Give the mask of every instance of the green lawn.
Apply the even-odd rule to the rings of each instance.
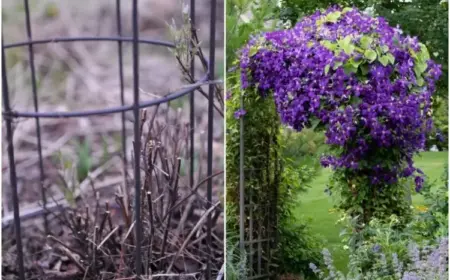
[[[326,241],[325,247],[329,249],[334,257],[335,265],[341,270],[346,270],[346,266],[348,259],[347,255],[342,248],[342,244],[339,236],[340,228],[335,224],[338,218],[338,214],[331,211],[333,207],[332,200],[328,195],[323,192],[327,184],[328,178],[331,173],[330,169],[323,169],[318,177],[313,182],[308,192],[299,196],[299,206],[295,211],[296,216],[304,219],[308,219],[313,232],[321,235]],[[444,166],[448,158],[448,152],[423,152],[416,158],[415,162],[417,167],[421,168],[431,181],[436,180],[440,178],[444,170]],[[417,205],[423,203],[423,197],[419,195],[413,195],[413,203]]]

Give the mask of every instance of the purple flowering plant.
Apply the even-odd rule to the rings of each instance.
[[[326,269],[321,269],[314,264],[310,262],[310,268],[320,280],[367,280],[378,279],[401,280],[448,280],[448,236],[441,239],[437,245],[433,246],[419,246],[412,242],[408,245],[407,251],[409,256],[406,262],[399,260],[398,255],[394,252],[388,259],[385,253],[381,252],[377,253],[377,258],[373,260],[374,265],[369,271],[364,271],[361,267],[355,266],[351,263],[349,267],[350,272],[346,275],[342,272],[336,269],[333,263],[333,259],[329,251],[325,248],[322,252]]]
[[[236,119],[240,119],[241,117],[245,116],[246,112],[246,110],[244,109],[237,109],[239,110],[235,111],[234,116]]]
[[[403,194],[405,178],[413,179],[416,191],[420,191],[424,183],[424,174],[413,164],[413,156],[424,147],[427,133],[432,129],[432,96],[442,68],[432,60],[425,45],[419,42],[417,38],[403,35],[401,29],[392,27],[381,17],[371,17],[354,8],[345,8],[334,6],[304,18],[291,29],[263,33],[252,38],[242,50],[240,59],[241,83],[243,89],[255,88],[262,97],[272,96],[282,123],[300,131],[306,127],[325,129],[326,141],[334,150],[334,154],[323,156],[321,165],[335,169],[335,180],[340,183],[345,202],[343,208],[364,216],[364,220],[368,221],[379,205],[370,205],[372,199],[386,190],[397,187],[397,191],[386,194],[388,200]],[[400,211],[392,211],[387,215],[394,214],[401,215]]]

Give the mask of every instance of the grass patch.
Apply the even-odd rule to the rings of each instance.
[[[294,211],[295,216],[299,218],[308,220],[313,232],[322,236],[325,240],[325,245],[331,252],[334,257],[334,261],[337,268],[343,271],[347,271],[348,256],[342,247],[343,245],[339,236],[341,229],[336,223],[339,217],[338,213],[333,211],[333,204],[332,200],[324,191],[328,182],[329,177],[331,173],[331,169],[322,169],[317,177],[314,179],[308,192],[301,194],[298,199],[298,206]],[[448,158],[448,152],[423,152],[414,159],[417,167],[422,169],[429,179],[432,182],[440,179]],[[413,204],[418,205],[423,204],[423,197],[417,194],[413,196]]]

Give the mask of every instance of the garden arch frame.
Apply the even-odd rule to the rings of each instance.
[[[282,167],[280,163],[278,154],[271,155],[270,151],[271,145],[278,146],[277,141],[272,138],[268,139],[267,153],[260,156],[265,157],[265,165],[258,168],[245,168],[244,164],[245,154],[244,140],[245,122],[245,117],[240,117],[239,124],[240,141],[239,146],[240,150],[239,155],[239,242],[241,254],[247,256],[248,279],[275,279],[277,275],[274,265],[274,252],[277,248],[278,216],[277,206],[278,196],[278,189],[280,186],[280,172]],[[246,183],[255,184],[260,191],[268,191],[264,200],[250,188],[246,188]],[[243,91],[240,91],[240,110],[244,109]],[[277,135],[278,131],[272,131],[273,135]]]

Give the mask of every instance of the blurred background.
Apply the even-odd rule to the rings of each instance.
[[[65,112],[106,108],[120,105],[120,88],[118,54],[117,42],[70,42],[36,45],[34,49],[35,66],[37,73],[37,87],[39,106],[39,111],[46,112],[60,111]],[[102,117],[96,117],[65,119],[41,119],[42,145],[47,171],[51,171],[53,164],[52,157],[60,153],[67,155],[73,154],[73,162],[78,163],[77,157],[85,151],[91,157],[92,165],[96,165],[96,161],[120,150],[121,114],[114,114]],[[36,1],[30,0],[32,37],[36,40],[60,37],[95,36],[117,36],[115,1],[111,0],[89,1]],[[152,100],[181,88],[184,84],[176,59],[167,47],[140,44],[140,78],[141,100]],[[34,119],[20,119],[14,125],[14,142],[21,195],[21,200],[25,203],[26,199],[34,200],[37,194],[31,186],[39,174],[37,166],[38,158]],[[171,1],[161,1],[141,0],[139,4],[139,14],[140,38],[145,39],[154,39],[172,42],[169,25],[173,22],[181,24],[183,2],[177,0]],[[9,90],[12,109],[16,111],[34,111],[28,52],[28,47],[6,49],[6,59]],[[23,1],[5,0],[2,7],[4,44],[27,41]],[[201,0],[197,2],[197,28],[204,52],[208,56],[209,36],[209,1]],[[125,104],[133,104],[132,85],[133,81],[131,44],[124,42],[123,51]],[[218,77],[223,76],[223,2],[218,1],[216,43],[216,72]],[[196,94],[197,130],[199,139],[207,127],[207,100]],[[131,1],[122,1],[122,32],[125,37],[132,36],[131,17]],[[223,126],[221,121],[215,121],[215,137],[214,152],[218,164],[222,164],[223,150],[222,132]],[[181,119],[188,121],[189,106],[187,97],[169,104],[173,112],[181,111]],[[6,145],[2,145],[3,149],[3,185],[8,187],[8,166]],[[5,194],[4,214],[9,213],[11,203]],[[127,120],[127,131],[132,135],[132,123]],[[131,154],[131,136],[128,140],[128,157]],[[197,78],[204,74],[199,64]],[[202,141],[196,141],[200,148]],[[7,192],[8,188],[4,186],[3,191]],[[128,119],[132,119],[132,115],[128,114]],[[87,137],[89,141],[80,140]],[[20,187],[23,183],[27,187]]]

